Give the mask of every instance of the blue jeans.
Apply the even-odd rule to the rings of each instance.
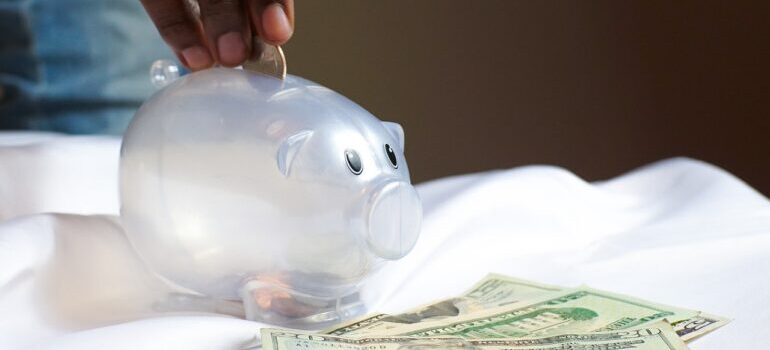
[[[0,129],[34,129],[83,134],[94,133],[119,134],[123,132],[136,109],[155,89],[149,81],[149,67],[155,59],[174,58],[173,53],[163,43],[138,0],[0,0]]]

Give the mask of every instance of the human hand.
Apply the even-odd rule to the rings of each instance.
[[[238,66],[248,58],[252,51],[252,36],[257,35],[267,44],[280,45],[286,42],[292,36],[294,28],[294,7],[293,0],[140,0],[162,37],[173,50],[184,65],[193,70],[208,68],[216,63],[231,67]],[[199,17],[196,13],[195,7],[199,7]]]

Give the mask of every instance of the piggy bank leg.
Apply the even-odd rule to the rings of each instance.
[[[240,295],[242,299],[246,318],[250,320],[300,329],[321,329],[362,314],[367,310],[358,293],[336,298],[327,298],[301,293],[284,284],[275,281],[265,280],[250,280],[244,284],[240,291]]]

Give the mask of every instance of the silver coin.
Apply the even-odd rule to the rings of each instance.
[[[285,78],[287,70],[285,56],[280,46],[270,45],[263,42],[258,38],[254,37],[253,42],[252,57],[242,64],[243,69],[253,72],[265,74],[281,79]]]

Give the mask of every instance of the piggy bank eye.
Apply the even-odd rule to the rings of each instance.
[[[394,151],[390,145],[389,144],[385,144],[384,146],[386,155],[389,160],[391,165],[395,168],[398,168],[398,165],[396,155]]]
[[[345,150],[345,156],[346,162],[349,169],[353,174],[358,175],[362,173],[362,165],[361,160],[358,154],[355,150]]]

